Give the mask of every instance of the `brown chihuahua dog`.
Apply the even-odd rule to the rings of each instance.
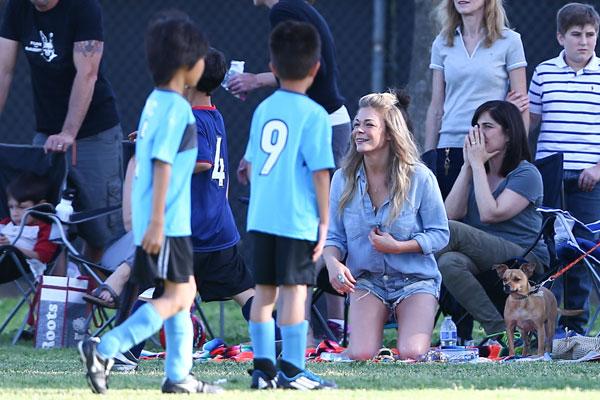
[[[518,269],[509,269],[507,265],[500,264],[493,267],[503,281],[504,291],[509,294],[505,305],[504,316],[508,338],[509,355],[513,356],[515,352],[514,343],[514,328],[518,327],[524,341],[523,356],[528,355],[530,344],[529,332],[537,331],[538,341],[537,354],[542,357],[545,351],[552,352],[552,341],[557,320],[557,300],[551,291],[543,287],[533,292],[528,279],[535,270],[535,264],[529,263],[523,265]]]

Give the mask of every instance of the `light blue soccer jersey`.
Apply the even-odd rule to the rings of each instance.
[[[324,108],[305,95],[280,89],[263,101],[254,112],[247,149],[244,157],[251,163],[251,185],[247,224],[247,229],[295,239],[317,241],[319,215],[312,173],[319,170],[334,168],[334,163],[331,145],[332,131],[328,115]]]
[[[135,244],[140,245],[151,219],[153,186],[153,161],[158,160],[170,164],[172,168],[167,192],[164,222],[164,235],[174,237],[191,236],[191,178],[195,164],[197,152],[197,140],[194,116],[188,101],[176,92],[156,88],[147,99],[139,122],[135,153],[136,161],[135,176],[133,181],[132,204],[132,225]]]

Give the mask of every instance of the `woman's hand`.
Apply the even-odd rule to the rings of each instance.
[[[332,257],[328,258],[326,263],[328,272],[329,278],[330,283],[335,290],[342,295],[354,292],[354,289],[356,281],[349,270],[342,262]]]
[[[470,162],[468,156],[468,150],[467,148],[470,136],[468,133],[465,137],[462,151],[463,153],[463,166],[467,168],[470,168]]]
[[[469,128],[469,133],[467,137],[468,140],[465,143],[466,147],[467,157],[469,161],[472,166],[478,165],[480,166],[484,165],[487,161],[500,152],[496,151],[492,153],[487,152],[485,146],[485,142],[483,134],[481,133],[478,125]]]
[[[396,254],[399,253],[398,245],[399,243],[390,233],[381,231],[378,227],[374,227],[369,234],[369,239],[374,249],[382,253]]]

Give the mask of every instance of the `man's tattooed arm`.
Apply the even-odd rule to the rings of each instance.
[[[93,56],[96,53],[103,53],[103,42],[95,40],[90,40],[88,41],[82,41],[74,43],[74,52],[81,53],[85,57]]]

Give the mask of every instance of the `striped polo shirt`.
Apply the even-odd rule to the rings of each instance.
[[[581,70],[575,71],[564,61],[564,49],[559,56],[539,64],[535,70],[531,82],[529,91],[530,105],[530,113],[542,115],[541,126],[536,155],[536,159],[542,158],[554,153],[564,153],[564,170],[580,170],[594,166],[600,159],[600,59],[594,55],[588,64]]]

